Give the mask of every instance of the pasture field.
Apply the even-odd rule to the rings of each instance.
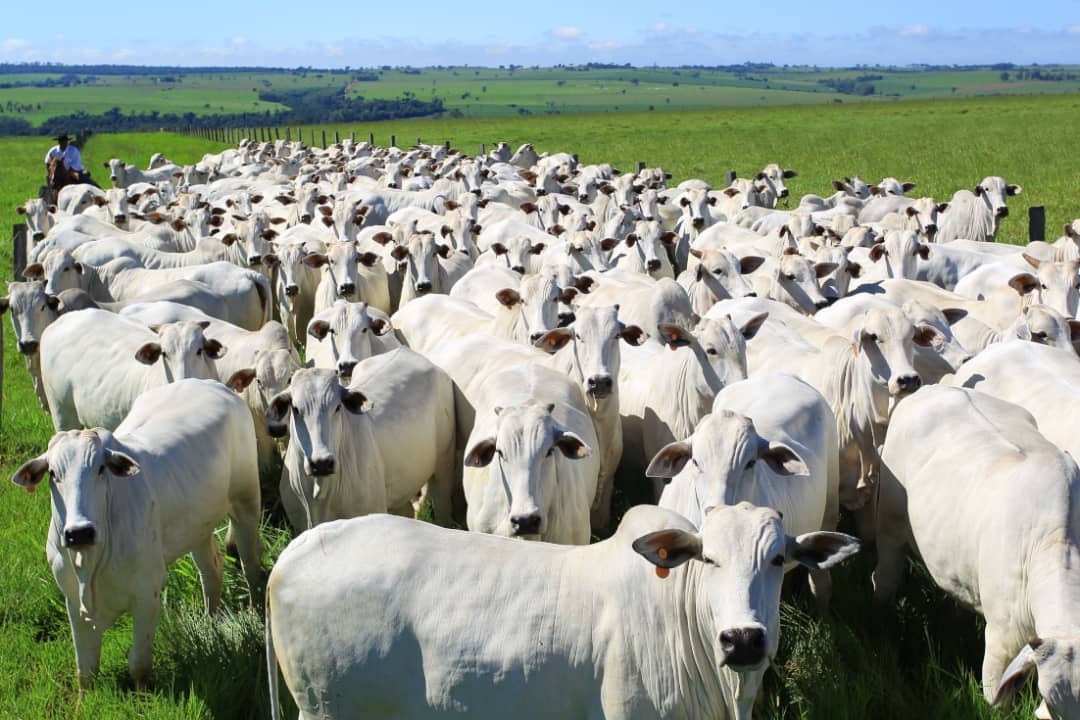
[[[579,152],[584,162],[611,161],[626,171],[639,159],[670,169],[676,181],[695,176],[718,182],[728,168],[745,175],[774,160],[801,173],[789,183],[794,199],[809,191],[827,195],[831,178],[858,173],[871,182],[886,174],[920,183],[914,194],[932,194],[940,200],[992,173],[1024,186],[1003,229],[1008,240],[1025,238],[1028,204],[1046,205],[1049,233],[1080,213],[1072,165],[1080,150],[1080,136],[1071,132],[1080,97],[1056,97],[740,110],[396,122],[336,129],[387,143],[390,135],[433,142],[448,140],[469,153],[480,143],[533,141],[539,150]],[[154,688],[136,691],[127,680],[126,653],[131,641],[130,619],[106,634],[101,678],[79,703],[73,651],[62,598],[49,573],[43,550],[50,512],[47,491],[29,495],[7,480],[22,462],[44,451],[52,426],[40,411],[14,343],[8,318],[4,318],[4,402],[0,443],[0,673],[0,719],[268,718],[260,610],[246,610],[247,592],[234,562],[227,567],[223,618],[203,618],[197,574],[188,559],[170,570],[155,646]],[[833,608],[826,618],[815,615],[801,575],[793,576],[782,610],[783,629],[776,673],[770,673],[756,717],[843,720],[933,718],[964,720],[1031,717],[1035,704],[1030,692],[1004,716],[982,701],[978,680],[982,646],[982,622],[938,591],[916,563],[894,607],[876,612],[870,602],[871,551],[836,571]],[[101,163],[114,155],[143,166],[157,150],[183,164],[222,147],[196,138],[158,133],[139,135],[97,135],[83,148],[86,165],[102,179]],[[18,221],[14,207],[38,190],[47,140],[0,137],[0,228]],[[285,546],[291,533],[268,523],[265,527],[266,568]],[[10,242],[0,243],[0,278],[11,279]]]
[[[83,84],[66,87],[0,88],[0,108],[37,125],[49,117],[80,111],[99,113],[118,106],[126,112],[192,112],[198,116],[281,109],[279,104],[259,100],[258,92],[347,86],[348,94],[373,99],[397,99],[409,92],[421,100],[441,98],[448,113],[470,117],[729,107],[740,107],[889,101],[901,98],[964,98],[989,95],[1068,93],[1080,90],[1080,80],[1010,79],[1003,82],[1001,72],[988,69],[927,70],[908,68],[821,69],[776,67],[739,71],[697,68],[489,68],[451,67],[445,68],[314,71],[305,70],[234,72],[163,72],[151,75],[95,75],[73,72]],[[0,74],[0,83],[43,81],[60,76],[54,73]],[[857,88],[842,95],[822,81],[856,81]],[[1039,71],[1076,75],[1080,67],[1043,67]],[[378,80],[355,80],[377,72]],[[861,94],[872,84],[871,95]]]

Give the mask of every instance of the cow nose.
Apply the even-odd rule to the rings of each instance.
[[[588,195],[586,194],[579,194],[578,198],[580,202],[587,202],[588,200]]]
[[[566,312],[564,313],[559,313],[558,318],[560,327],[565,327],[572,323],[576,320],[576,316],[574,312]]]
[[[592,376],[587,379],[587,390],[589,394],[597,398],[605,398],[612,392],[613,386],[613,378],[606,375],[604,376]]]
[[[524,274],[525,270],[525,267],[520,265],[515,265],[517,266],[512,266],[512,270],[520,274]]]
[[[515,515],[510,517],[510,523],[513,535],[517,536],[526,535],[534,535],[539,534],[541,525],[541,516],[537,513],[525,515]]]
[[[296,285],[287,285],[285,288],[285,292],[287,296],[295,296],[299,294],[299,287]]]
[[[647,268],[650,272],[653,271],[659,270],[661,266],[661,262],[656,259],[647,261]]]
[[[312,216],[309,214],[303,214],[300,218],[300,222],[304,224],[310,224],[312,220]]]
[[[925,227],[925,231],[927,236],[931,236],[935,234],[938,230],[936,224],[930,224]]]
[[[262,259],[260,255],[253,255],[248,257],[249,266],[256,266],[260,264]]]
[[[965,363],[971,361],[974,356],[970,354],[963,356],[960,361],[961,365]]]
[[[478,188],[470,191],[473,194],[477,196],[481,196],[482,194],[482,190]]]
[[[1000,218],[1004,218],[1008,216],[1009,212],[1008,207],[999,207],[995,213],[996,217]]]
[[[45,233],[37,232],[33,234],[33,238],[32,238],[34,242],[39,242],[45,238]]]
[[[757,297],[757,293],[754,291],[750,291],[743,296],[746,297]]]
[[[785,198],[789,196],[789,190],[785,188],[781,192],[780,190],[779,197],[781,198]]]
[[[897,379],[897,384],[900,392],[904,394],[913,393],[921,387],[921,379],[919,375],[915,374],[903,375]]]
[[[815,302],[815,309],[820,310],[826,307],[830,304],[828,299],[823,299]]]
[[[539,198],[539,196],[543,196],[547,194],[547,191],[542,188],[536,190],[536,194]]]
[[[692,225],[696,228],[700,228],[704,226],[704,218],[697,217],[699,218],[693,218]]]
[[[19,352],[25,355],[31,355],[37,352],[39,345],[38,341],[20,341],[18,344],[18,348]]]
[[[346,379],[351,377],[353,370],[358,361],[352,360],[347,361],[343,360],[338,362],[337,369],[338,367],[338,372],[341,377]]]
[[[765,634],[763,628],[753,627],[724,630],[720,635],[721,647],[725,655],[724,664],[731,666],[744,667],[751,667],[759,664],[765,659]]]
[[[340,285],[339,286],[339,294],[346,296],[351,295],[355,292],[355,283],[345,283]]]
[[[416,290],[421,293],[425,293],[431,291],[433,283],[426,281],[416,283]]]
[[[91,524],[85,524],[64,529],[64,542],[67,547],[82,547],[94,544],[96,537],[96,528]]]
[[[125,224],[127,221],[127,216],[123,214],[119,214],[114,216],[114,220],[117,225]]]
[[[545,332],[535,332],[530,334],[530,342],[534,343],[544,336]]]
[[[322,457],[324,458],[312,459],[310,462],[312,475],[317,476],[324,476],[332,474],[335,468],[335,459],[332,457]]]

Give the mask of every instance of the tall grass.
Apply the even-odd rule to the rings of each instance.
[[[1024,185],[1024,194],[1009,201],[1015,211],[1005,224],[1005,237],[1016,242],[1025,237],[1024,213],[1028,204],[1045,204],[1050,229],[1080,214],[1072,166],[1080,152],[1080,134],[1069,132],[1080,98],[1058,97],[782,109],[455,121],[408,121],[336,129],[387,142],[394,132],[402,145],[418,136],[431,143],[449,139],[467,152],[483,141],[535,142],[540,150],[579,152],[584,162],[610,161],[629,170],[638,159],[673,170],[677,180],[697,176],[717,182],[728,168],[745,175],[774,160],[801,172],[790,184],[794,197],[806,192],[828,193],[828,180],[858,173],[870,181],[887,174],[919,182],[919,192],[942,198],[993,173]],[[3,400],[0,454],[0,718],[172,719],[263,718],[268,716],[260,610],[248,608],[248,591],[235,563],[227,562],[223,613],[211,619],[204,615],[197,573],[188,558],[170,569],[155,646],[153,691],[136,691],[127,679],[126,654],[131,642],[131,620],[125,619],[105,635],[101,678],[80,700],[63,599],[48,570],[43,549],[49,518],[48,493],[27,494],[6,480],[23,461],[44,451],[52,426],[38,406],[5,318]],[[864,556],[836,572],[833,608],[825,618],[812,613],[803,578],[791,578],[782,611],[781,648],[756,714],[769,718],[981,719],[999,716],[984,703],[979,686],[983,626],[975,614],[954,604],[915,564],[894,607],[877,612],[869,602],[871,557]],[[143,165],[154,151],[185,164],[221,147],[195,138],[158,134],[95,136],[83,151],[87,166],[102,179],[101,163],[113,156]],[[0,138],[0,228],[19,221],[14,209],[42,184],[45,140]],[[265,524],[266,569],[291,538],[287,529]],[[10,245],[0,243],[0,278],[10,279]],[[1007,716],[1030,717],[1035,702],[1029,693]]]

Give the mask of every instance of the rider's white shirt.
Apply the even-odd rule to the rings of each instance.
[[[54,157],[62,157],[64,166],[69,169],[81,172],[85,171],[81,158],[80,152],[74,145],[68,144],[65,150],[61,151],[60,146],[56,145],[49,150],[45,159],[45,164],[48,165]]]

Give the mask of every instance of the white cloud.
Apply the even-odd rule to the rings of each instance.
[[[551,32],[551,34],[561,39],[568,40],[575,40],[580,38],[584,35],[584,31],[580,27],[572,26],[560,26],[555,28]]]
[[[244,36],[237,35],[231,38],[229,42],[232,46],[239,47],[246,45],[248,43],[248,39]]]
[[[1069,34],[1080,34],[1080,24],[1073,24],[1065,27],[1065,32]]]
[[[112,60],[123,60],[131,57],[137,54],[133,50],[126,48],[122,48],[112,53]]]
[[[901,36],[925,36],[930,34],[930,26],[923,24],[916,24],[903,27],[898,31]]]
[[[675,27],[664,22],[658,22],[646,27],[647,31],[660,34],[669,33],[675,31]]]
[[[29,48],[31,43],[27,40],[18,38],[8,38],[0,41],[0,52],[15,52]]]
[[[623,47],[622,43],[612,40],[588,43],[586,46],[590,51],[602,51],[609,52],[613,50],[617,50]]]

